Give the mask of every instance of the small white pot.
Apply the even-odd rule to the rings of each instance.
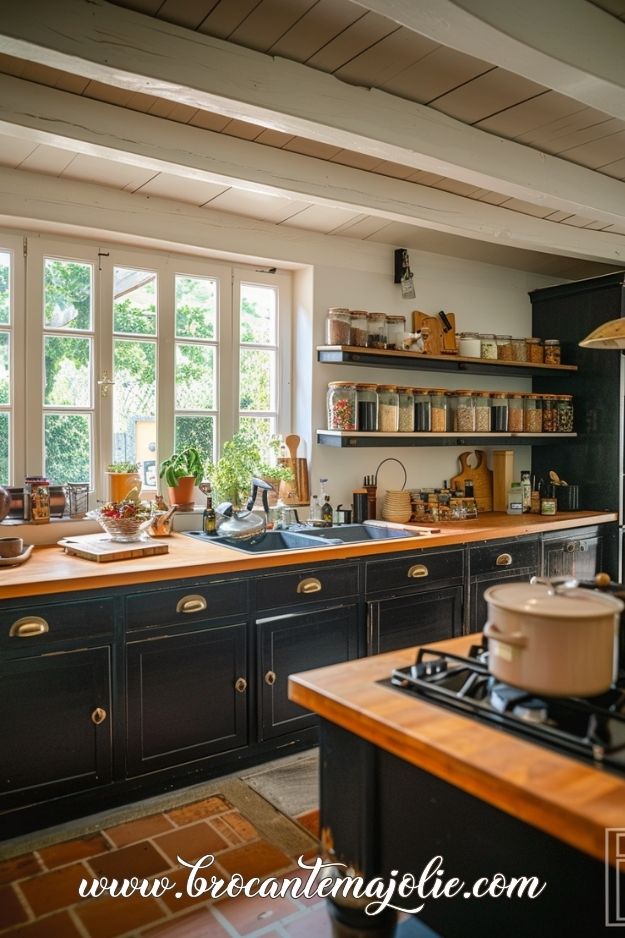
[[[489,642],[489,670],[499,680],[530,692],[553,696],[593,696],[605,692],[615,680],[618,660],[618,640],[619,616],[625,605],[613,596],[576,588],[556,588],[544,583],[498,584],[485,591],[489,617],[483,631]]]

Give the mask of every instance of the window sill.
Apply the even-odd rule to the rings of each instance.
[[[0,523],[0,536],[8,536],[21,537],[26,544],[33,544],[37,546],[47,546],[55,544],[64,537],[103,533],[97,522],[89,518],[72,520],[65,518],[52,518],[49,523],[39,524],[34,524],[26,522],[21,519],[6,519]],[[193,511],[176,513],[173,518],[173,530],[178,531],[184,531],[197,529],[201,528],[203,508],[196,506]]]

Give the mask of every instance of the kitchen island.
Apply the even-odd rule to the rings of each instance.
[[[442,855],[445,878],[458,877],[469,885],[481,877],[535,876],[548,885],[536,899],[427,898],[420,919],[446,938],[471,936],[596,935],[605,933],[605,883],[608,878],[615,897],[617,872],[605,873],[606,829],[625,828],[625,777],[416,697],[385,684],[393,669],[414,663],[416,650],[411,648],[290,677],[291,699],[321,716],[321,808],[322,842],[327,855],[369,876],[389,876],[391,870],[419,875],[433,856]],[[480,635],[435,644],[437,648],[464,656]],[[360,912],[335,906],[336,915],[356,928]],[[625,877],[620,876],[621,896],[625,894]]]

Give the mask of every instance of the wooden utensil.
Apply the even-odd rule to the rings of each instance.
[[[507,504],[508,492],[510,488],[513,476],[513,461],[514,453],[510,450],[495,450],[492,455],[493,457],[493,511],[507,511]]]
[[[468,459],[472,455],[470,451],[461,453],[459,457],[461,472],[450,480],[451,489],[464,489],[466,480],[471,480],[478,510],[483,511],[492,511],[493,503],[493,495],[492,472],[487,466],[485,451],[479,451],[474,452],[477,463],[474,469],[468,465]]]

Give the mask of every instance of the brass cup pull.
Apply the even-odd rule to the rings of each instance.
[[[186,614],[190,614],[206,610],[207,606],[207,601],[202,595],[188,595],[179,600],[176,606],[176,612]]]
[[[577,547],[577,542],[571,541],[572,542],[567,542],[566,547],[566,551],[570,553],[576,551]]]
[[[501,553],[496,559],[495,564],[498,566],[510,566],[513,561],[511,554],[507,553]]]
[[[420,578],[429,576],[429,571],[427,567],[423,564],[414,564],[408,569],[407,574],[407,578]]]
[[[106,720],[107,716],[107,712],[104,708],[96,707],[91,714],[91,720],[96,726],[102,724]]]
[[[267,685],[271,686],[275,684],[277,678],[275,672],[269,670],[265,675],[264,680]]]
[[[49,623],[44,619],[37,616],[27,616],[17,620],[10,626],[9,636],[23,638],[36,636],[49,632]]]
[[[309,577],[301,581],[297,586],[296,590],[298,594],[302,593],[307,594],[319,592],[322,590],[322,585],[319,579],[313,577]]]
[[[239,677],[235,683],[235,690],[239,693],[244,693],[247,688],[247,681],[244,677]]]

